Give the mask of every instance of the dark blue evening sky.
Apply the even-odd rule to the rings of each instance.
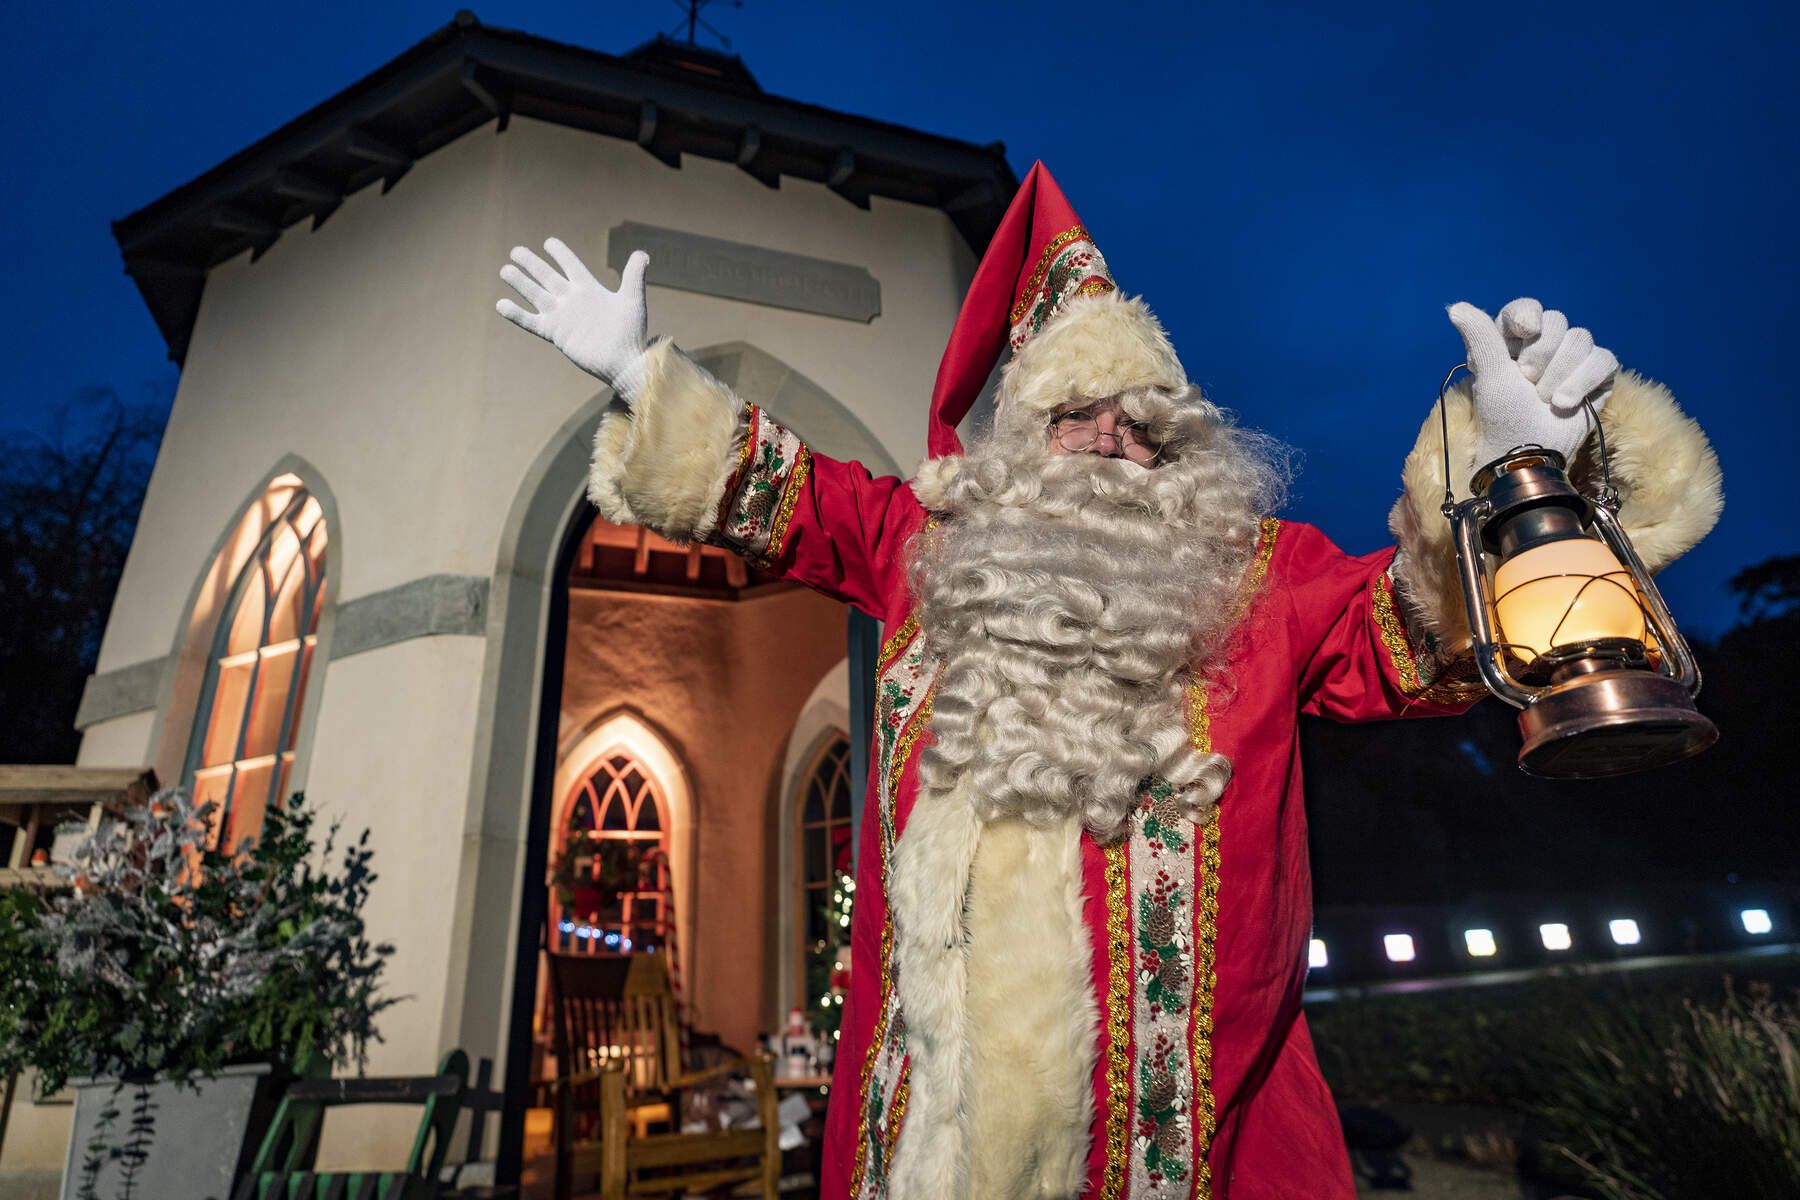
[[[1800,86],[1793,64],[1800,20],[1783,4],[1348,5],[801,3],[754,0],[710,13],[768,91],[975,141],[1004,140],[1016,172],[1044,157],[1091,229],[1126,290],[1145,293],[1168,325],[1191,372],[1217,400],[1305,451],[1294,514],[1359,553],[1382,545],[1400,460],[1460,344],[1442,308],[1466,298],[1490,310],[1523,293],[1563,308],[1630,366],[1666,382],[1711,435],[1724,463],[1728,507],[1717,530],[1663,579],[1678,620],[1715,633],[1734,619],[1722,582],[1737,567],[1800,548],[1793,473],[1800,429],[1787,361],[1800,320],[1795,190],[1800,178]],[[0,427],[37,427],[52,403],[96,383],[133,397],[176,376],[148,314],[122,270],[108,223],[169,191],[391,58],[453,16],[452,3],[10,5],[0,64],[8,93],[0,127],[8,183],[0,244],[15,305],[0,337],[8,370],[0,396]],[[483,22],[620,53],[680,18],[672,3],[490,3],[475,8]]]

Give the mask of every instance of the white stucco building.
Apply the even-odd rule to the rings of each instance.
[[[766,581],[715,551],[690,554],[597,521],[583,494],[591,436],[609,396],[553,351],[495,316],[499,268],[513,245],[560,235],[609,281],[634,246],[651,250],[651,322],[825,453],[908,474],[923,453],[924,414],[939,356],[979,253],[1016,186],[1003,152],[764,94],[737,59],[665,41],[616,57],[483,26],[465,15],[351,87],[114,226],[126,262],[183,373],[80,722],[82,766],[153,766],[160,779],[227,796],[236,829],[251,830],[266,800],[299,791],[353,832],[369,826],[379,878],[370,907],[371,935],[396,943],[389,988],[410,998],[387,1014],[372,1073],[420,1073],[454,1045],[492,1061],[508,1107],[486,1142],[516,1156],[530,1086],[533,1001],[547,905],[544,872],[573,822],[632,824],[598,814],[607,786],[655,814],[632,827],[667,850],[686,1001],[693,1024],[746,1048],[801,996],[809,908],[857,779],[853,643],[871,636],[834,603]],[[55,1168],[65,1153],[67,1110],[20,1101],[0,1169]],[[328,1153],[363,1160],[412,1135],[408,1118],[337,1131]]]

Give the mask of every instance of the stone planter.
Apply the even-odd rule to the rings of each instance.
[[[159,1080],[140,1085],[108,1079],[73,1080],[76,1099],[70,1144],[62,1182],[61,1200],[78,1200],[90,1178],[94,1200],[230,1200],[233,1181],[249,1166],[272,1119],[280,1088],[268,1064],[228,1067],[211,1079],[196,1080],[192,1087]],[[99,1170],[91,1176],[86,1167],[103,1113],[110,1104],[119,1111],[105,1134]]]

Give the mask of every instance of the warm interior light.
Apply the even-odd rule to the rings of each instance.
[[[1638,945],[1641,939],[1641,934],[1637,923],[1633,918],[1612,919],[1609,923],[1609,930],[1614,943],[1621,946]]]
[[[1465,945],[1469,954],[1474,957],[1485,957],[1494,956],[1497,952],[1497,944],[1493,931],[1486,929],[1469,929],[1464,932]]]
[[[1746,909],[1741,911],[1740,918],[1745,929],[1749,933],[1755,935],[1763,935],[1772,931],[1772,921],[1769,913],[1763,909]]]
[[[1571,946],[1572,940],[1569,927],[1562,923],[1546,923],[1539,926],[1540,937],[1545,948],[1554,951],[1568,950]]]
[[[1593,538],[1571,537],[1534,546],[1501,563],[1494,577],[1495,612],[1502,641],[1528,660],[1548,652],[1552,647],[1606,638],[1629,638],[1644,642],[1648,632],[1632,576],[1603,543]]]
[[[1415,959],[1415,948],[1412,936],[1404,933],[1384,934],[1383,942],[1386,954],[1389,960],[1397,963],[1410,962]]]
[[[1322,939],[1314,938],[1309,942],[1308,963],[1310,969],[1318,969],[1327,967],[1329,962],[1326,944]]]

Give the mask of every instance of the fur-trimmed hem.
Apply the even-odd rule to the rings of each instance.
[[[629,409],[618,403],[603,414],[595,435],[586,494],[605,518],[616,523],[645,525],[674,542],[683,543],[711,535],[744,431],[740,418],[744,405],[737,395],[664,339],[649,347],[642,361],[642,381],[635,389]]]
[[[1722,476],[1716,454],[1697,423],[1683,413],[1666,387],[1630,371],[1621,371],[1599,416],[1608,449],[1612,481],[1622,500],[1618,518],[1649,570],[1656,572],[1692,547],[1712,529],[1723,507]],[[1390,512],[1389,527],[1401,549],[1393,569],[1397,590],[1418,624],[1437,641],[1445,658],[1466,652],[1472,641],[1463,605],[1450,526],[1440,510],[1444,492],[1443,437],[1434,405],[1403,465],[1403,493]],[[1458,499],[1466,497],[1470,478],[1481,464],[1474,461],[1478,433],[1467,378],[1446,394],[1451,460]],[[1596,440],[1590,437],[1572,465],[1571,478],[1585,494],[1593,495],[1599,474]]]
[[[947,793],[921,792],[895,846],[888,894],[894,920],[895,986],[906,1025],[906,1047],[911,1060],[909,1109],[889,1168],[890,1200],[951,1200],[965,1196],[968,1167],[965,1109],[970,1050],[967,1025],[968,947],[963,907],[980,830],[971,795],[960,787]]]
[[[1004,366],[997,404],[1025,414],[1046,415],[1073,399],[1098,399],[1148,387],[1177,392],[1187,386],[1187,376],[1161,324],[1141,298],[1128,299],[1113,291],[1100,295],[1077,295]]]
[[[1100,1015],[1091,984],[1091,956],[1082,896],[1081,823],[1073,817],[1045,828],[1012,817],[983,825],[972,869],[969,906],[968,1035],[971,1045],[968,1082],[968,1194],[1002,1200],[1073,1200],[1085,1187],[1094,1102],[1093,1083]]]
[[[998,1200],[1074,1200],[1086,1182],[1100,1011],[1090,985],[1079,820],[1042,829],[1015,818],[982,824],[962,785],[947,793],[921,795],[895,848],[890,889],[895,925],[895,977],[911,1063],[909,1110],[890,1167],[891,1200],[947,1200],[973,1194]]]

